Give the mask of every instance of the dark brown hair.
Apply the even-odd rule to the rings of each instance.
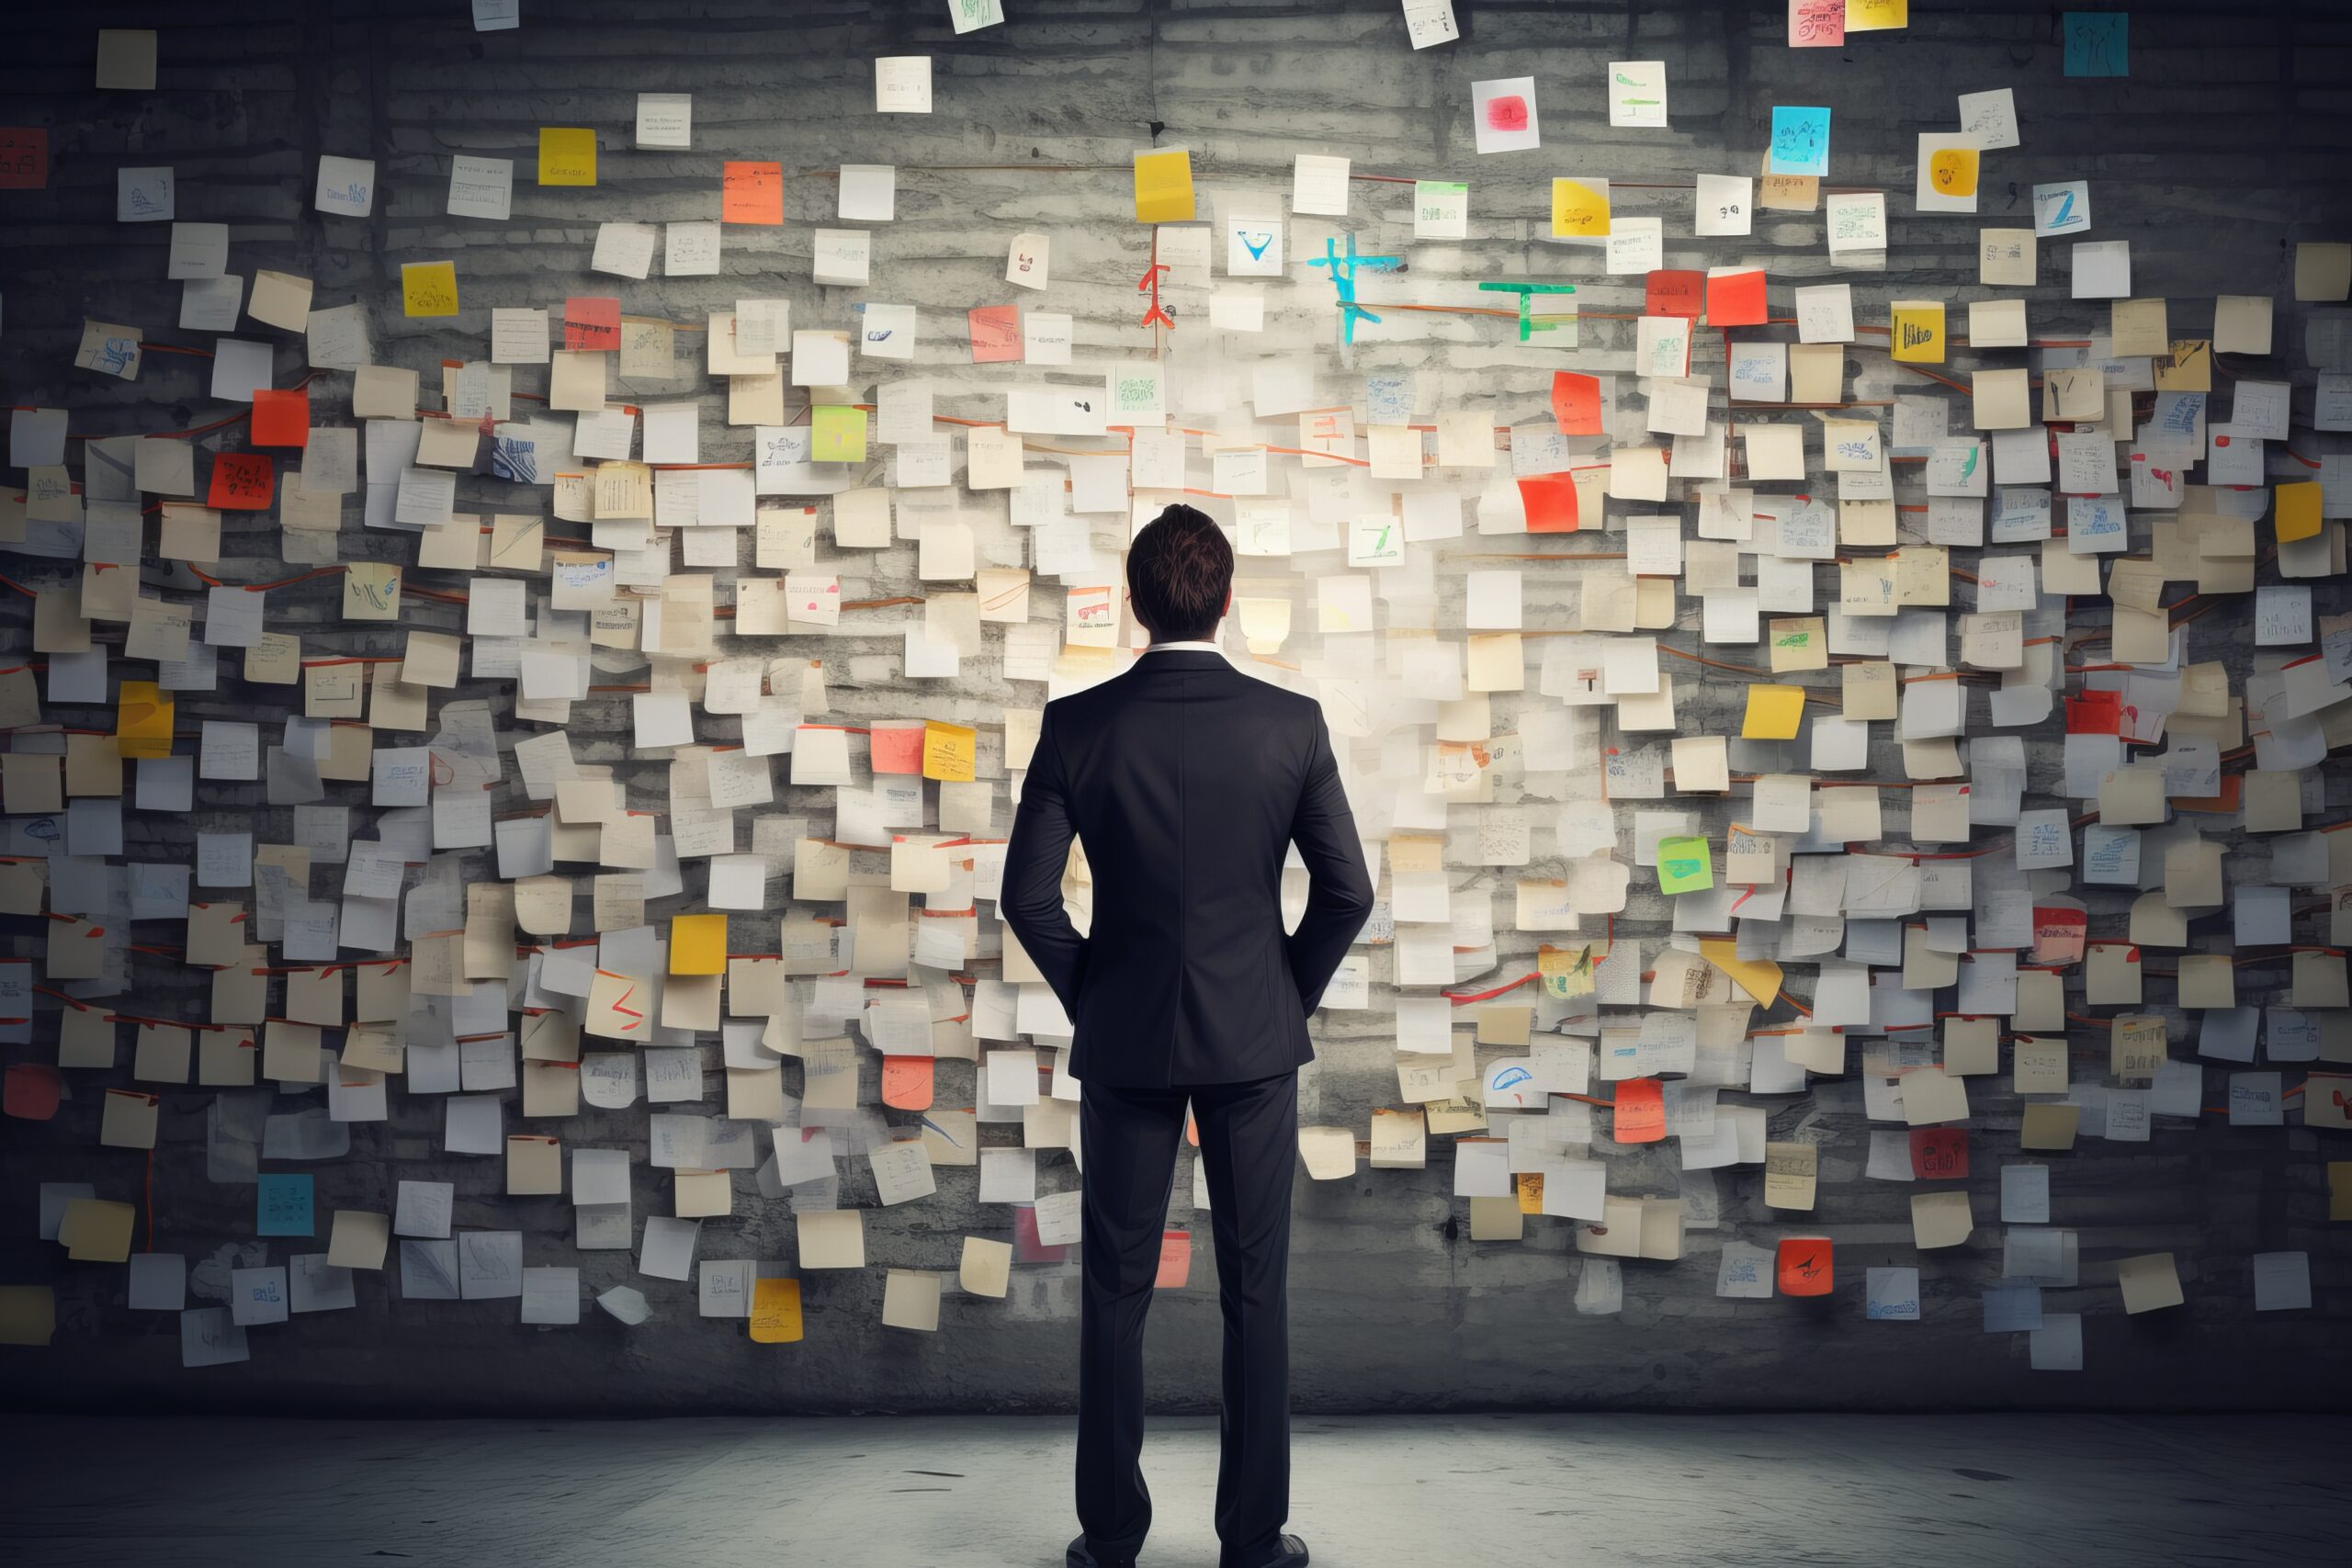
[[[1172,503],[1137,534],[1130,547],[1125,567],[1134,613],[1158,640],[1204,640],[1211,637],[1228,599],[1235,560],[1231,545],[1213,520],[1196,508]]]

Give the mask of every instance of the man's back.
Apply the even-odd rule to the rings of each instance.
[[[1021,796],[1005,872],[1001,912],[1071,1015],[1076,1031],[1070,1071],[1081,1080],[1134,1087],[1236,1082],[1289,1070],[1313,1057],[1305,1021],[1372,906],[1372,887],[1321,716],[1313,701],[1243,674],[1213,649],[1160,649],[1146,653],[1127,674],[1050,704]],[[1059,884],[1071,833],[1081,839],[1096,889],[1091,935],[1080,938],[1062,911]],[[1313,878],[1309,904],[1296,932],[1285,938],[1281,926],[1281,871],[1293,840]]]

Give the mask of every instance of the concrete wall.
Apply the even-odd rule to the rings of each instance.
[[[1403,186],[1357,185],[1352,226],[1366,252],[1410,255],[1407,275],[1365,285],[1366,299],[1463,302],[1473,279],[1576,272],[1590,313],[1577,354],[1515,346],[1493,321],[1434,315],[1365,328],[1351,368],[1337,353],[1329,285],[1299,266],[1272,290],[1263,339],[1218,342],[1198,290],[1171,289],[1178,373],[1214,382],[1221,355],[1315,354],[1334,403],[1356,397],[1364,369],[1412,368],[1423,407],[1490,406],[1498,424],[1538,420],[1554,367],[1615,371],[1630,407],[1632,327],[1641,288],[1533,244],[1554,174],[1606,174],[1623,212],[1667,213],[1668,266],[1762,262],[1785,287],[1846,276],[1863,321],[1913,293],[1974,299],[1977,228],[2026,218],[2032,183],[2090,178],[2103,236],[2131,239],[2139,293],[2170,297],[2176,337],[2205,324],[2216,292],[2278,294],[2280,372],[2310,377],[2289,285],[2293,243],[2352,234],[2345,158],[2352,20],[2327,5],[2135,5],[2128,80],[2063,80],[2052,6],[1916,2],[1910,31],[1792,52],[1773,4],[1489,5],[1462,0],[1459,44],[1413,52],[1392,2],[1253,6],[1126,0],[1006,0],[1011,24],[956,39],[938,5],[525,0],[522,31],[475,35],[461,1],[257,0],[227,6],[20,7],[0,20],[1,117],[51,128],[51,188],[0,195],[1,371],[12,403],[72,407],[77,433],[180,429],[219,417],[198,363],[157,355],[129,386],[65,371],[83,316],[169,326],[161,228],[111,222],[118,164],[175,164],[185,218],[231,222],[233,271],[270,266],[315,277],[319,306],[366,301],[379,361],[423,368],[481,351],[488,309],[611,291],[584,266],[596,220],[709,217],[719,155],[784,160],[786,226],[728,231],[726,276],[622,286],[626,310],[690,322],[745,294],[789,296],[797,324],[845,324],[853,298],[926,307],[922,369],[956,413],[963,309],[1004,300],[1004,245],[1023,228],[1054,233],[1052,307],[1077,317],[1078,363],[1149,352],[1134,285],[1148,240],[1129,209],[1129,153],[1154,142],[1192,148],[1208,217],[1238,197],[1283,204],[1294,152],[1348,153],[1357,171],[1469,180],[1471,240],[1414,246]],[[1805,1224],[1764,1208],[1753,1168],[1690,1179],[1664,1145],[1604,1149],[1613,1190],[1720,1205],[1680,1262],[1627,1262],[1622,1314],[1577,1315],[1578,1258],[1567,1223],[1532,1219],[1521,1244],[1473,1242],[1442,1137],[1425,1168],[1300,1185],[1293,1277],[1295,1396],[1304,1410],[1510,1406],[2322,1406],[2344,1395],[2352,1254],[2325,1222],[2322,1133],[2167,1121],[2147,1144],[2085,1142],[2053,1157],[2054,1222],[2081,1233],[2081,1286],[2044,1292],[2050,1308],[2086,1314],[2086,1371],[2030,1373],[2024,1337],[1981,1332],[1979,1292],[1999,1272],[1998,1165],[2014,1155],[2018,1098],[1985,1084],[1973,1123],[1976,1239],[1956,1251],[1914,1252],[1905,1184],[1866,1179],[1863,1087],[1853,1076],[1770,1100],[1772,1136],[1821,1145],[1821,1200]],[[522,1228],[529,1263],[580,1263],[586,1292],[631,1282],[655,1300],[655,1320],[632,1331],[593,1311],[576,1329],[519,1328],[512,1303],[402,1303],[393,1274],[362,1282],[358,1307],[256,1331],[249,1364],[186,1373],[172,1318],[123,1308],[119,1269],[68,1264],[34,1235],[38,1184],[78,1180],[130,1198],[150,1179],[135,1154],[96,1146],[99,1075],[77,1074],[57,1121],[7,1123],[0,1166],[0,1281],[55,1280],[61,1325],[51,1349],[0,1351],[11,1402],[369,1411],[1049,1409],[1073,1398],[1075,1264],[1020,1266],[1005,1303],[949,1293],[937,1336],[881,1328],[882,1265],[954,1270],[964,1234],[1007,1235],[965,1168],[941,1170],[937,1199],[884,1210],[861,1158],[842,1159],[840,1201],[867,1206],[868,1270],[807,1279],[808,1340],[759,1348],[618,1253],[573,1254],[568,1200],[503,1198],[495,1163],[441,1156],[439,1106],[406,1096],[318,1173],[320,1207],[384,1208],[401,1178],[456,1180],[459,1227]],[[1829,274],[1815,217],[1760,218],[1752,240],[1690,241],[1686,186],[1696,172],[1750,172],[1777,102],[1833,106],[1836,179],[1895,192],[1886,272]],[[152,1173],[153,1247],[187,1254],[198,1287],[289,1248],[255,1240],[232,1130],[300,1101],[168,1090]],[[843,721],[920,715],[987,723],[1041,694],[982,669],[944,699],[899,678],[899,610],[881,610],[819,644]],[[1910,217],[1915,133],[1952,125],[1956,93],[2014,86],[2025,146],[1998,156],[1976,218]],[[1362,1128],[1396,1092],[1385,984],[1371,1012],[1324,1015],[1301,1119]],[[832,169],[847,161],[899,164],[898,220],[877,230],[872,290],[819,289],[808,281],[809,227],[831,220]],[[1798,1231],[1835,1237],[1842,1285],[1826,1301],[1732,1302],[1713,1293],[1717,1248]],[[1214,1402],[1218,1318],[1205,1245],[1189,1290],[1161,1292],[1152,1315],[1152,1388],[1170,1409]],[[1546,154],[1482,161],[1471,153],[1469,84],[1524,73],[1538,77]],[[193,819],[132,814],[130,860],[184,858],[193,828],[253,820],[264,843],[288,836],[257,786],[207,789]],[[705,1224],[699,1257],[791,1260],[791,1212],[738,1178],[735,1216]],[[158,93],[88,91],[94,26],[165,28]],[[1608,61],[1668,62],[1673,129],[1611,132],[1599,91]],[[450,154],[515,158],[514,218],[503,226],[441,216]],[[596,191],[538,190],[529,175],[539,125],[594,125],[605,151]],[[339,623],[326,582],[272,595],[272,617],[342,652],[398,651],[399,633]],[[378,159],[382,193],[370,220],[322,220],[308,198],[322,152]],[[2116,1258],[2168,1248],[2182,1261],[2187,1306],[2126,1319],[2112,1284]],[[932,53],[938,110],[927,118],[874,116],[869,59]],[[2255,1317],[2247,1257],[2309,1249],[2317,1310]],[[454,324],[401,317],[399,264],[456,256],[467,310]],[[695,94],[693,154],[630,151],[637,92]],[[200,1017],[202,992],[175,963],[140,956],[123,1010]],[[2071,302],[2049,246],[2031,306],[2036,334],[2079,338],[2105,326],[2104,306]],[[1861,1269],[1918,1262],[1925,1322],[1865,1323]],[[911,545],[843,562],[848,598],[921,593]],[[1474,532],[1439,553],[1440,626],[1458,626],[1464,566],[1528,543]],[[627,762],[627,702],[581,704],[571,727],[584,759]],[[1524,974],[1535,940],[1509,931],[1509,879],[1461,872],[1498,898],[1499,953],[1464,988]],[[222,577],[276,576],[279,531],[266,520],[231,529]],[[1703,675],[1686,708],[1698,730],[1736,725],[1740,679]],[[2199,625],[2191,655],[2250,667],[2234,604]],[[564,1136],[585,1147],[642,1144],[642,1111],[585,1114]],[[1558,568],[1530,561],[1529,626],[1564,626]],[[181,721],[247,715],[258,694],[235,683],[181,700]],[[1638,892],[1620,928],[1653,953],[1667,930],[1665,901]],[[412,543],[349,520],[343,556],[409,559]],[[1883,356],[1849,359],[1856,400],[1894,395]],[[2056,786],[2056,724],[2033,732],[2034,789]],[[664,1213],[669,1184],[638,1166],[637,1215]],[[2103,1082],[2104,1034],[2076,1039],[2078,1080]],[[971,1065],[942,1064],[942,1102],[969,1099]],[[49,1013],[7,1060],[51,1060]],[[781,811],[828,819],[823,792],[790,791]],[[1042,1191],[1076,1182],[1066,1156],[1046,1157]],[[1193,1226],[1187,1157],[1170,1224]],[[37,953],[36,924],[12,920],[16,950]],[[2323,821],[2352,804],[2331,775]],[[2232,875],[2259,877],[2260,852],[2233,856]]]

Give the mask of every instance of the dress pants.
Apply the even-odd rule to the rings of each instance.
[[[1297,1156],[1295,1070],[1248,1082],[1152,1089],[1102,1087],[1082,1081],[1080,1122],[1083,1159],[1081,1321],[1076,1503],[1088,1545],[1098,1558],[1118,1560],[1138,1552],[1151,1522],[1151,1505],[1139,1463],[1144,1427],[1143,1339],[1188,1100],[1195,1121],[1209,1193],[1224,1326],[1220,1461],[1215,1512],[1223,1568],[1255,1568],[1280,1556],[1279,1530],[1287,1517],[1289,1470],[1286,1279],[1293,1177]]]

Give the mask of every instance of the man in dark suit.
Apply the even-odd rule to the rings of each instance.
[[[1151,1522],[1150,1500],[1139,1467],[1143,1426],[1142,1339],[1189,1101],[1208,1184],[1224,1323],[1221,1458],[1215,1513],[1223,1568],[1295,1568],[1309,1561],[1303,1541],[1280,1530],[1288,1512],[1286,1265],[1296,1124],[1295,1069],[1313,1056],[1306,1021],[1372,908],[1373,886],[1317,704],[1237,671],[1210,640],[1229,605],[1234,553],[1220,529],[1200,511],[1174,504],[1136,536],[1127,558],[1130,605],[1153,642],[1125,675],[1048,704],[1019,797],[999,909],[1075,1023],[1069,1072],[1080,1080],[1084,1244],[1076,1506],[1084,1532],[1068,1550],[1069,1568],[1123,1568],[1133,1562]],[[1096,888],[1091,932],[1080,937],[1064,908],[1060,885],[1072,837],[1081,840]],[[1297,930],[1283,931],[1280,888],[1287,848],[1295,843],[1312,881]]]

